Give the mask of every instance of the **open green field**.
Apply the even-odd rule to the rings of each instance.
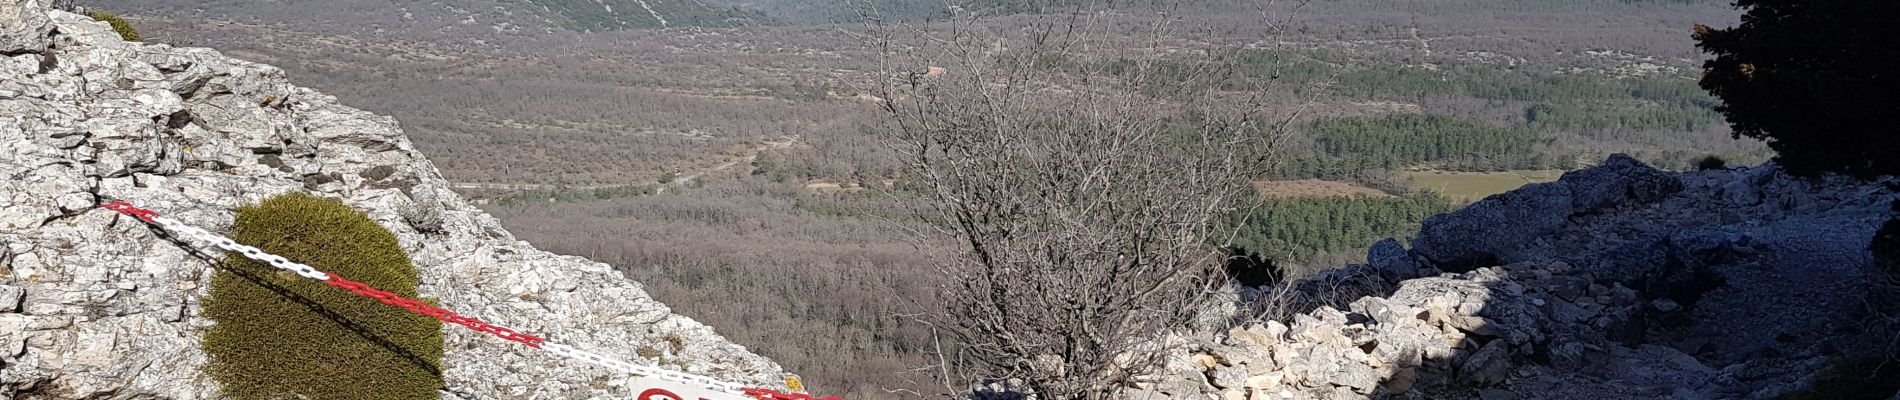
[[[1457,172],[1435,171],[1408,171],[1403,173],[1415,187],[1431,189],[1438,192],[1454,202],[1467,203],[1476,201],[1490,195],[1512,190],[1527,184],[1555,181],[1565,171],[1559,170],[1516,170],[1501,172]]]

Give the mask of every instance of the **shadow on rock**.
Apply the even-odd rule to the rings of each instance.
[[[1409,250],[1389,238],[1371,247],[1367,264],[1335,269],[1298,283],[1242,292],[1244,299],[1271,318],[1218,335],[1170,367],[1176,374],[1131,389],[1130,398],[1171,399],[1389,398],[1578,399],[1632,398],[1797,398],[1840,387],[1838,375],[1880,373],[1848,370],[1870,354],[1893,355],[1893,304],[1880,294],[1887,275],[1879,273],[1869,248],[1881,225],[1894,218],[1892,182],[1862,182],[1844,178],[1805,179],[1788,176],[1775,166],[1679,173],[1656,170],[1620,154],[1597,167],[1569,173],[1556,182],[1530,185],[1427,220]],[[1894,389],[1864,383],[1835,398],[1890,398]]]

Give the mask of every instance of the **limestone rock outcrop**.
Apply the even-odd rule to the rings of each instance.
[[[1392,239],[1371,246],[1367,264],[1337,268],[1279,290],[1249,290],[1242,298],[1282,297],[1270,303],[1289,317],[1239,327],[1208,337],[1161,378],[1138,382],[1135,395],[1176,399],[1350,399],[1373,398],[1592,399],[1653,398],[1696,399],[1770,398],[1807,389],[1825,378],[1827,367],[1842,360],[1899,353],[1900,323],[1870,313],[1882,281],[1868,246],[1878,228],[1894,216],[1895,179],[1866,182],[1837,177],[1803,178],[1789,176],[1773,165],[1697,172],[1662,172],[1620,154],[1599,166],[1567,173],[1559,181],[1526,186],[1426,220],[1408,249]],[[1889,303],[1886,316],[1900,310]]]
[[[225,57],[214,50],[122,41],[107,25],[76,14],[48,10],[36,0],[0,0],[0,181],[0,398],[215,398],[218,384],[200,375],[206,357],[197,344],[200,330],[213,322],[197,317],[213,267],[147,226],[94,206],[109,198],[123,199],[217,233],[229,228],[235,207],[281,193],[306,192],[337,199],[366,213],[397,235],[421,272],[421,292],[448,309],[613,357],[751,384],[776,385],[782,371],[776,364],[720,337],[708,327],[672,312],[609,266],[576,257],[553,255],[516,240],[493,219],[452,193],[436,168],[410,145],[395,120],[340,105],[335,98],[291,84],[280,68]],[[445,326],[445,396],[467,398],[632,398],[626,377],[453,326]]]

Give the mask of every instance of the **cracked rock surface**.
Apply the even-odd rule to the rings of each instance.
[[[229,229],[235,207],[283,193],[306,192],[339,200],[365,213],[396,234],[420,271],[421,292],[451,310],[605,355],[749,384],[777,385],[781,368],[656,301],[609,266],[581,258],[551,254],[514,239],[495,220],[453,194],[436,168],[411,146],[393,119],[342,106],[335,98],[291,84],[279,68],[225,57],[215,50],[123,42],[107,25],[76,14],[47,10],[36,0],[0,0],[0,398],[216,398],[217,383],[201,376],[200,330],[214,322],[198,317],[212,268],[135,220],[93,207],[104,198],[118,198],[217,233]],[[632,398],[627,377],[453,326],[445,326],[445,398]]]
[[[1768,399],[1809,389],[1835,360],[1888,354],[1900,331],[1891,303],[1879,319],[1868,307],[1883,307],[1874,292],[1880,279],[1868,247],[1879,226],[1895,216],[1895,179],[1861,182],[1839,177],[1803,178],[1789,176],[1773,165],[1697,172],[1662,172],[1620,154],[1595,167],[1567,173],[1557,182],[1529,185],[1426,220],[1409,250],[1393,239],[1372,246],[1367,263],[1332,270],[1282,289],[1289,316],[1199,337],[1199,350],[1181,356],[1166,373],[1137,382],[1129,397],[1141,399],[1592,399]],[[1246,290],[1242,298],[1261,298],[1274,293]]]

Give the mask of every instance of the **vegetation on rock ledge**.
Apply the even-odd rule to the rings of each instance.
[[[92,19],[108,23],[119,34],[123,40],[130,41],[141,41],[142,37],[130,23],[119,16],[110,12],[100,11],[95,11],[88,14]]]
[[[202,314],[218,322],[206,332],[202,343],[210,359],[206,372],[221,383],[225,395],[237,399],[434,399],[443,385],[439,365],[443,350],[440,322],[315,281],[278,271],[269,265],[232,254],[214,276]],[[289,194],[239,208],[231,237],[239,242],[410,298],[417,296],[417,272],[393,235],[363,214],[335,201],[303,194]]]

